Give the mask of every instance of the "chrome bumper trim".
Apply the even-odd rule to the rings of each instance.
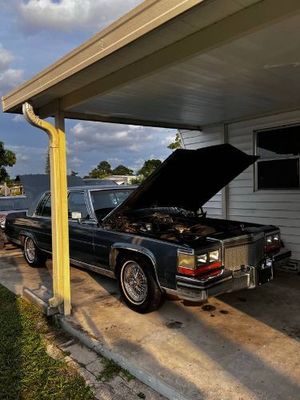
[[[264,264],[259,267],[254,267],[250,266],[237,271],[225,270],[222,276],[210,281],[205,282],[198,279],[179,275],[176,276],[176,290],[172,289],[164,288],[165,291],[170,294],[175,295],[182,299],[195,302],[204,301],[209,297],[216,296],[226,293],[237,291],[243,289],[251,289],[273,279],[273,268],[271,264]]]

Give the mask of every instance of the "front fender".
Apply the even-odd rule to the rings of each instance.
[[[111,268],[115,272],[117,257],[121,250],[130,251],[131,251],[142,255],[148,258],[151,263],[153,266],[154,271],[157,282],[159,285],[159,281],[157,271],[157,266],[156,259],[153,253],[148,249],[142,246],[137,245],[132,243],[124,243],[120,242],[118,243],[114,243],[111,247],[109,258],[110,269]]]
[[[31,232],[25,230],[21,230],[19,234],[20,240],[22,247],[24,244],[24,240],[25,236],[28,237],[30,237],[34,242],[37,247],[39,247],[37,243],[37,241],[34,234]]]

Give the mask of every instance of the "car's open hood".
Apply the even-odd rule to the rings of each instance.
[[[258,157],[247,154],[228,144],[224,144],[193,150],[179,149],[175,151],[118,207],[105,217],[106,221],[117,215],[133,210],[151,207],[177,207],[192,211],[196,211],[232,180],[248,167],[256,161]]]

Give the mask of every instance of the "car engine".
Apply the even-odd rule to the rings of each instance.
[[[161,212],[156,211],[151,213],[143,215],[120,215],[108,224],[105,225],[106,228],[129,233],[138,233],[156,237],[160,239],[168,240],[178,242],[194,240],[213,234],[217,231],[215,228],[202,223],[199,217],[194,217],[177,214]]]

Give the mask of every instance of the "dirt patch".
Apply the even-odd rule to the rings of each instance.
[[[179,321],[170,321],[166,323],[167,328],[172,329],[179,329],[183,327],[183,323]]]

